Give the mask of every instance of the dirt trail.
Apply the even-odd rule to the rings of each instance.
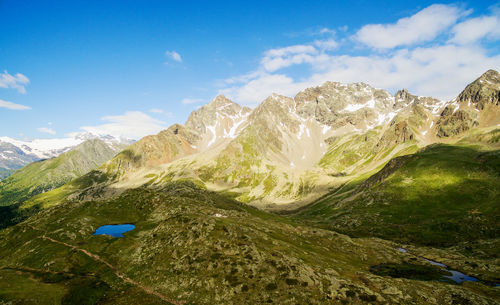
[[[73,249],[79,251],[83,253],[94,260],[99,262],[105,265],[112,270],[117,277],[121,279],[125,282],[129,283],[139,288],[148,294],[156,296],[165,301],[175,305],[181,305],[185,303],[185,301],[174,300],[156,291],[149,287],[145,286],[140,283],[135,281],[119,271],[117,268],[97,255],[90,252],[86,250],[70,244],[54,239],[43,234],[41,238]],[[39,229],[35,228],[30,225],[31,228],[37,231],[42,231]]]

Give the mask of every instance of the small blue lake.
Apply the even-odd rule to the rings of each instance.
[[[118,225],[105,225],[98,228],[93,235],[109,235],[113,237],[123,237],[123,233],[130,231],[134,229],[135,229],[135,225],[131,224],[120,224]]]

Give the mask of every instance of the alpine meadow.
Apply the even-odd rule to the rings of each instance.
[[[439,4],[425,1],[394,2],[276,1],[239,2],[171,1],[0,1],[2,36],[0,40],[0,201],[0,304],[76,304],[80,305],[135,304],[500,304],[500,4],[486,1]]]

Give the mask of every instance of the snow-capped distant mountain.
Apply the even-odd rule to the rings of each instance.
[[[0,137],[1,142],[9,143],[17,147],[25,153],[25,154],[34,156],[39,159],[44,159],[54,157],[62,153],[83,142],[83,140],[76,138],[43,139],[37,139],[30,141],[24,141],[18,140],[8,137]]]
[[[24,141],[15,139],[8,137],[0,137],[0,170],[6,177],[6,173],[20,168],[34,161],[56,157],[63,153],[68,151],[87,140],[94,139],[100,139],[112,147],[117,147],[126,144],[130,144],[134,141],[128,139],[116,138],[109,135],[98,135],[90,133],[77,133],[69,137],[49,139],[36,139],[29,141]]]
[[[84,137],[90,138],[70,150],[56,157],[31,163],[16,171],[1,181],[0,182],[0,207],[21,202],[31,197],[58,187],[95,169],[124,149],[129,144],[123,143],[119,144],[117,140],[106,137],[105,140],[95,137],[95,138],[85,135]]]

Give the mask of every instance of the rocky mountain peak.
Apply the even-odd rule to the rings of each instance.
[[[448,104],[441,113],[441,117],[437,123],[438,127],[438,137],[451,137],[465,132],[474,127],[479,127],[494,126],[500,124],[500,74],[494,70],[488,70],[464,89],[455,100]]]
[[[397,110],[401,110],[413,104],[413,106],[419,104],[426,108],[434,113],[438,112],[442,108],[443,104],[440,100],[430,97],[425,97],[412,94],[405,88],[401,90],[398,90],[394,96],[394,108]]]
[[[497,83],[500,82],[500,73],[495,70],[491,69],[487,71],[478,79],[483,79],[487,80],[494,81]]]
[[[488,105],[500,106],[500,75],[497,71],[493,70],[488,70],[476,80],[470,84],[461,92],[457,98],[457,103],[463,104],[467,103],[470,107],[471,102],[475,108],[479,110],[482,110]]]
[[[306,89],[298,93],[294,99],[296,103],[297,112],[301,117],[308,118],[314,118],[321,124],[336,128],[351,126],[358,129],[372,128],[379,125],[386,120],[393,117],[393,111],[394,97],[388,92],[384,90],[374,88],[362,82],[346,84],[335,82],[326,82],[320,86]]]
[[[414,95],[410,94],[406,88],[400,90],[399,89],[395,95],[396,100],[407,100],[415,97]]]
[[[489,89],[495,91],[496,91],[500,90],[500,73],[494,70],[491,69],[484,73],[478,78],[473,82],[467,86],[464,90],[465,91],[471,86],[482,87],[480,88]]]
[[[280,107],[283,105],[291,106],[294,103],[292,98],[275,93],[272,93],[271,95],[264,100],[261,104],[267,107],[274,105],[276,105]]]
[[[395,101],[394,106],[396,109],[400,109],[405,107],[409,105],[409,104],[413,102],[418,101],[419,97],[410,93],[405,87],[404,89],[400,90],[398,90],[394,96]]]
[[[297,104],[297,108],[311,108],[309,104],[324,105],[330,112],[341,112],[353,108],[360,109],[365,107],[358,107],[353,105],[362,105],[371,106],[373,103],[378,104],[385,104],[390,105],[390,102],[393,98],[387,91],[374,88],[364,83],[356,83],[344,84],[336,82],[325,82],[322,86],[316,87],[306,89],[298,93],[294,98]]]
[[[276,124],[280,123],[284,123],[289,120],[289,117],[296,113],[295,104],[294,100],[292,98],[274,93],[267,98],[251,113],[250,119],[253,123],[261,120],[270,121],[275,121]]]
[[[222,94],[219,94],[210,102],[205,106],[207,106],[211,108],[223,108],[229,105],[233,105],[240,106],[238,105],[226,97]]]
[[[197,110],[192,112],[186,122],[185,127],[198,133],[201,136],[200,147],[210,147],[220,139],[233,138],[244,128],[251,109],[247,107],[242,107],[227,98],[223,95],[218,95],[216,98],[206,105]]]
[[[185,125],[187,127],[197,131],[200,135],[205,134],[207,130],[207,126],[211,126],[214,125],[219,117],[234,117],[238,115],[243,112],[243,108],[239,105],[230,100],[223,95],[219,95],[209,103],[203,106],[199,109],[191,113]]]

